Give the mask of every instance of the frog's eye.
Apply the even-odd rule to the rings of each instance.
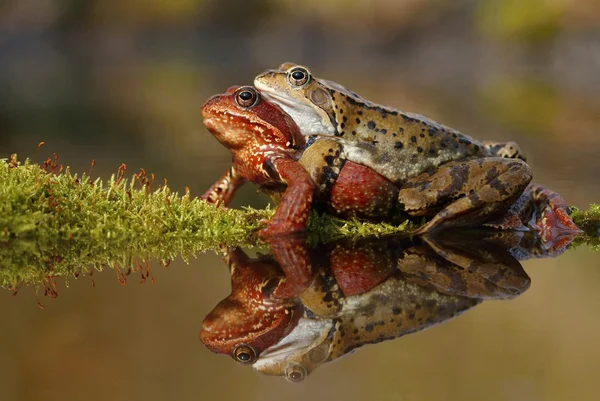
[[[290,83],[294,86],[300,87],[308,83],[310,79],[310,73],[304,68],[298,67],[294,68],[288,72],[288,79]]]
[[[291,364],[286,368],[285,373],[285,378],[292,382],[298,382],[302,381],[306,378],[307,374],[306,370],[302,365],[298,364]]]
[[[253,347],[244,344],[240,344],[235,347],[232,354],[233,358],[238,362],[242,364],[251,364],[255,362],[257,358],[257,353]]]
[[[254,88],[248,87],[242,87],[236,92],[235,96],[235,100],[238,105],[243,108],[249,108],[255,105],[259,102],[260,98],[259,94]]]

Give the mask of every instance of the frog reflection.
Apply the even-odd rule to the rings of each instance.
[[[282,375],[292,381],[301,381],[317,367],[347,354],[364,345],[376,343],[419,331],[450,319],[488,299],[511,299],[529,289],[530,281],[519,262],[520,258],[556,256],[535,245],[545,243],[531,233],[517,232],[476,232],[476,237],[464,230],[417,238],[391,238],[329,244],[309,250],[301,237],[283,238],[271,241],[271,254],[251,258],[238,248],[229,250],[225,259],[232,271],[232,294],[218,304],[204,320],[200,338],[212,351],[229,355],[241,363],[251,364],[254,369],[270,375]]]

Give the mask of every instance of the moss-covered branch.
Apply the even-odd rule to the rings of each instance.
[[[584,244],[597,251],[600,250],[600,204],[592,204],[588,210],[581,210],[574,208],[571,216],[578,227],[584,231],[584,234],[575,239],[571,246],[575,247]]]
[[[21,164],[14,158],[0,160],[0,287],[13,288],[25,283],[45,283],[48,291],[52,290],[52,278],[56,276],[70,276],[82,268],[107,266],[124,272],[133,267],[141,271],[143,277],[147,276],[144,260],[157,259],[165,263],[179,256],[185,259],[199,252],[217,249],[224,243],[230,246],[255,246],[256,230],[262,225],[261,220],[270,218],[272,210],[259,210],[248,208],[241,210],[217,208],[187,193],[180,195],[171,191],[167,185],[152,185],[153,178],[142,171],[127,179],[124,165],[106,183],[98,179],[92,181],[86,174],[79,176],[57,164],[55,160],[48,160],[41,166],[27,161]],[[313,214],[309,224],[309,230],[323,242],[343,236],[359,237],[405,232],[415,227],[408,222],[400,226],[349,221]],[[577,224],[591,234],[600,220],[600,206],[595,205],[586,211],[575,211],[573,216]],[[597,234],[579,239],[578,243],[598,244]]]
[[[105,184],[100,178],[93,181],[85,174],[78,176],[48,160],[43,167],[27,161],[21,165],[14,157],[9,160],[0,158],[0,240],[5,241],[17,238],[35,238],[42,241],[86,240],[99,244],[126,243],[128,248],[135,250],[150,250],[154,253],[170,257],[183,250],[193,253],[217,248],[222,242],[233,246],[254,244],[256,231],[261,225],[261,221],[271,217],[272,209],[259,210],[248,208],[241,210],[218,208],[187,193],[182,195],[172,192],[166,184],[152,190],[153,175],[148,176],[143,170],[128,179],[124,178],[127,169],[123,164],[117,174],[112,176]],[[406,231],[407,226],[395,227],[390,225],[362,223],[358,221],[345,221],[327,216],[319,217],[313,216],[310,225],[311,229],[330,239],[337,236],[357,235],[361,236]]]

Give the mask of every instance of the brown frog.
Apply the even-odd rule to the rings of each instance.
[[[413,216],[436,214],[419,232],[425,232],[439,228],[480,223],[492,216],[498,216],[519,198],[531,180],[531,171],[516,143],[481,142],[420,115],[405,112],[375,104],[334,82],[315,78],[306,67],[285,62],[278,69],[266,71],[255,78],[255,86],[265,98],[278,105],[293,118],[304,136],[314,136],[330,138],[339,144],[346,160],[369,167],[399,187],[399,201],[404,211]],[[563,204],[550,205],[565,227],[578,230],[570,220]],[[509,226],[511,218],[500,224],[507,228],[519,228]]]

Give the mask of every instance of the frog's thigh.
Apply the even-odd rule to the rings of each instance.
[[[436,228],[451,226],[460,226],[477,224],[506,209],[525,189],[532,178],[531,171],[528,165],[519,159],[491,158],[484,158],[468,161],[447,163],[434,172],[420,175],[408,181],[400,191],[399,200],[407,212],[415,215],[424,214],[427,209],[443,208],[419,231],[424,232]]]

